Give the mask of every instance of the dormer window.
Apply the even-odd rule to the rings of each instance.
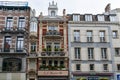
[[[55,16],[55,11],[51,11],[51,16]]]
[[[104,15],[99,15],[97,16],[98,20],[99,21],[104,21]]]
[[[80,15],[73,15],[73,21],[80,21]]]
[[[115,22],[116,20],[116,16],[112,15],[110,15],[110,20],[111,22]]]
[[[92,15],[85,15],[85,21],[92,21]]]

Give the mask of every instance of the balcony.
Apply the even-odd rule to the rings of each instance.
[[[37,32],[30,32],[30,37],[37,37]]]
[[[61,51],[54,51],[56,52],[49,51],[45,51],[47,52],[42,52],[41,55],[43,57],[64,57],[65,56],[65,52]]]
[[[20,49],[10,48],[0,48],[0,54],[5,54],[3,55],[8,54],[26,54],[27,53],[26,49],[22,48],[24,49]]]
[[[43,37],[48,38],[61,38],[62,37],[60,33],[61,32],[59,32],[55,30],[54,31],[50,31],[46,32],[45,36]]]
[[[28,54],[28,58],[36,58],[37,54],[37,52],[36,51],[32,51]]]
[[[28,31],[23,27],[14,28],[12,27],[4,27],[3,29],[2,27],[1,33],[13,33],[11,34],[17,33],[21,33],[23,34]]]
[[[50,70],[46,71],[38,71],[38,76],[68,76],[68,71],[66,70],[61,71],[57,70]]]

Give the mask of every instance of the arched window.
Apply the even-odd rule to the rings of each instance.
[[[37,32],[37,23],[35,22],[31,22],[30,25],[30,31]]]
[[[4,71],[21,71],[22,61],[21,59],[17,58],[5,58],[4,60],[3,58],[3,62],[2,69]]]
[[[55,11],[51,11],[51,16],[55,16]]]

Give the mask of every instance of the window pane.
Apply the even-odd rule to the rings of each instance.
[[[98,15],[98,21],[104,21],[104,15]]]
[[[76,64],[76,70],[80,70],[80,64]]]
[[[80,31],[78,30],[74,30],[74,41],[80,41]]]
[[[19,27],[18,25],[19,29],[23,29],[25,26],[25,18],[24,17],[20,17],[19,20]]]
[[[10,27],[13,27],[13,18],[11,17],[7,17],[6,28],[7,29],[13,29]]]
[[[19,51],[23,50],[23,47],[24,41],[23,37],[17,37],[17,50]]]

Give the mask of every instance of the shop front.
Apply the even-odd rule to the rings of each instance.
[[[69,80],[68,77],[68,71],[38,71],[38,80]]]
[[[114,74],[112,73],[94,73],[96,72],[87,73],[73,72],[72,75],[73,73],[73,78],[71,79],[76,80],[113,80],[113,78]]]

